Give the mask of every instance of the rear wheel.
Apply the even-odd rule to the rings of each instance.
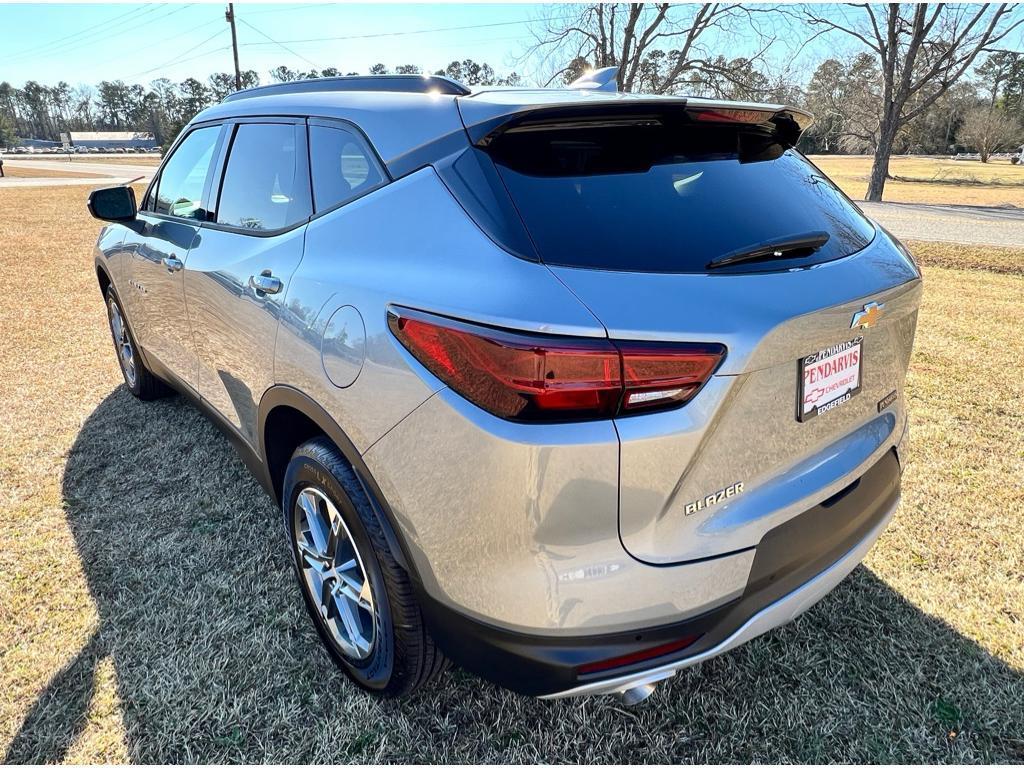
[[[138,353],[138,347],[132,335],[116,293],[111,285],[106,293],[108,320],[119,364],[126,386],[134,396],[142,400],[151,400],[171,394],[170,388],[148,370]]]
[[[300,446],[293,455],[286,472],[282,504],[298,580],[308,612],[331,657],[358,686],[382,696],[398,696],[409,693],[436,676],[447,663],[425,629],[408,574],[393,557],[380,522],[358,478],[329,440],[319,437]]]

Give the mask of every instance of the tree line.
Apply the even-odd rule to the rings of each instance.
[[[184,125],[203,109],[218,102],[235,90],[234,73],[217,72],[208,76],[205,81],[190,77],[177,83],[163,77],[152,81],[148,87],[138,84],[127,84],[121,80],[103,81],[94,86],[82,85],[75,87],[63,81],[51,87],[30,80],[19,88],[0,81],[0,147],[13,145],[20,137],[56,141],[62,131],[136,131],[153,133],[158,144],[165,145],[173,141]],[[470,85],[519,85],[522,79],[515,73],[498,76],[490,65],[467,60],[451,62],[445,69],[436,71]],[[300,79],[361,74],[332,68],[305,71],[295,70],[283,65],[269,70],[269,82],[286,82]],[[422,74],[423,70],[415,65],[399,65],[392,70],[383,64],[374,64],[368,74]],[[250,88],[261,84],[261,77],[256,70],[242,70],[241,87]]]
[[[816,124],[805,134],[801,148],[812,153],[871,153],[874,157],[867,199],[880,200],[893,152],[945,153],[961,149],[978,151],[985,161],[992,153],[1024,144],[1024,52],[1004,48],[1010,35],[1024,25],[1024,7],[1007,4],[912,4],[774,7],[727,4],[601,3],[555,5],[530,29],[532,39],[521,55],[552,74],[543,85],[571,81],[590,68],[618,66],[621,90],[803,105],[816,115]],[[203,81],[192,77],[176,83],[162,77],[145,86],[115,80],[76,88],[63,81],[52,88],[30,80],[19,88],[0,82],[0,146],[19,136],[55,140],[64,130],[131,130],[152,132],[160,144],[168,144],[190,118],[234,90],[234,73],[216,72]],[[775,64],[769,55],[785,36],[791,39],[796,31],[810,42],[833,41],[832,50],[852,50],[820,62],[806,83],[786,65]],[[464,59],[435,72],[471,85],[520,85],[523,79],[515,72],[499,74],[488,64]],[[267,73],[271,82],[357,73],[335,69],[302,71],[279,65]],[[368,74],[420,74],[420,66],[375,64]],[[750,52],[744,57],[726,57],[720,48],[740,35]],[[252,69],[241,75],[243,88],[258,85],[262,78]]]

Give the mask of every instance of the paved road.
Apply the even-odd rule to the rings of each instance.
[[[5,169],[18,168],[27,168],[55,172],[54,177],[44,177],[4,178],[0,179],[0,188],[9,187],[38,187],[71,185],[100,187],[125,183],[140,176],[148,182],[158,168],[154,165],[130,164],[94,162],[76,159],[69,163],[66,159],[44,160],[40,159],[24,160],[5,157],[4,162]],[[94,174],[95,178],[78,178],[62,175],[76,172]]]
[[[950,205],[935,205],[900,203],[858,203],[865,213],[902,239],[950,242],[969,244],[1024,247],[1024,190],[1020,208],[1009,208]]]

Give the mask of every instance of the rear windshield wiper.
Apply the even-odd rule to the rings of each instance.
[[[742,263],[772,259],[795,258],[809,256],[826,244],[830,237],[828,233],[823,231],[816,231],[782,238],[735,250],[706,264],[706,269],[715,269]]]

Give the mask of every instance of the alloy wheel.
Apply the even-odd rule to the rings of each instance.
[[[364,660],[372,653],[376,630],[376,613],[372,590],[360,555],[350,532],[334,503],[315,487],[306,487],[299,492],[293,512],[294,533],[303,578],[302,583],[318,610],[321,620],[339,649],[348,657],[357,660]]]
[[[116,301],[111,298],[108,303],[109,307],[110,324],[121,367],[129,387],[135,387],[137,374],[134,351],[126,324]]]

